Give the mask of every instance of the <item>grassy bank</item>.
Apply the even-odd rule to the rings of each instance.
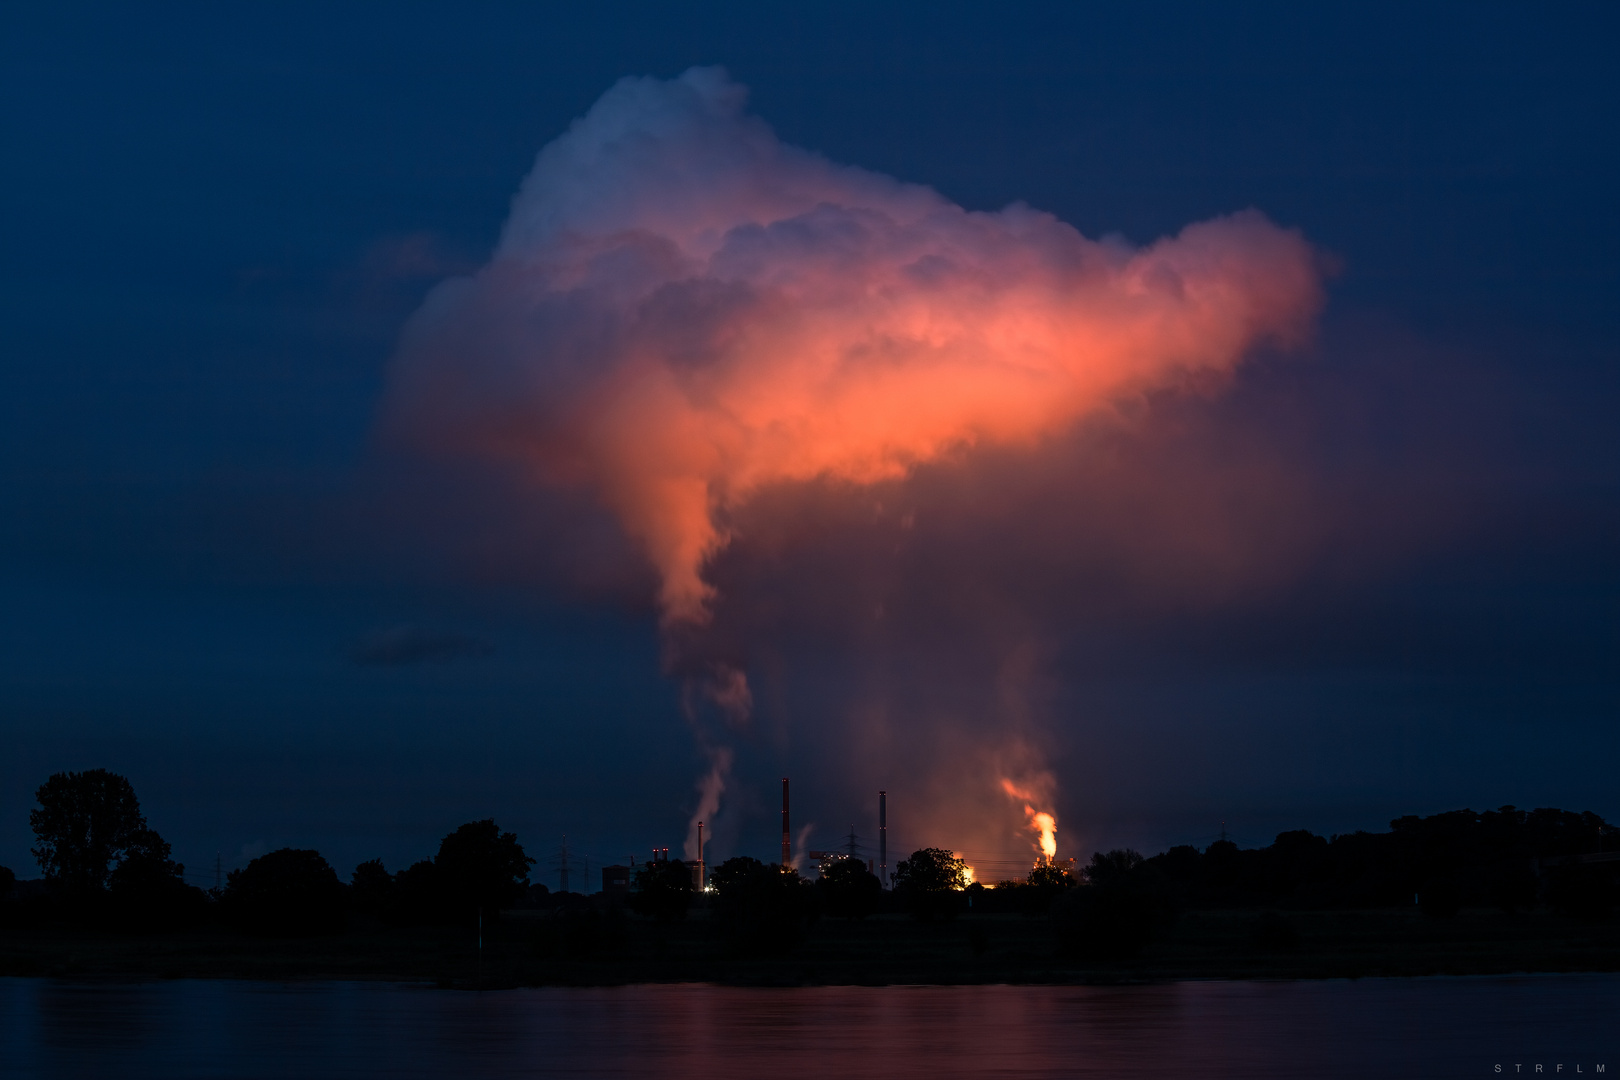
[[[1110,963],[1083,963],[1058,957],[1047,920],[1010,915],[967,915],[951,922],[923,925],[901,916],[819,921],[792,950],[775,956],[741,955],[728,943],[724,927],[701,912],[670,926],[630,917],[579,924],[535,912],[511,912],[485,931],[481,957],[471,928],[356,929],[326,937],[260,940],[215,927],[160,935],[128,935],[49,925],[0,931],[0,975],[136,978],[371,979],[422,981],[449,986],[589,985],[689,981],[747,985],[854,984],[1074,983],[1209,978],[1314,978],[1620,970],[1620,922],[1584,922],[1544,913],[1509,915],[1493,910],[1465,910],[1453,919],[1433,919],[1414,910],[1290,911],[1263,930],[1256,911],[1189,911],[1135,959]]]

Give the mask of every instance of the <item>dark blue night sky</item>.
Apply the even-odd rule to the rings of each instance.
[[[0,15],[5,107],[0,386],[0,862],[32,877],[27,811],[50,772],[105,766],[132,778],[149,819],[194,873],[286,845],[320,848],[345,875],[357,860],[415,861],[461,821],[493,815],[548,866],[561,837],[595,863],[682,842],[706,760],[682,714],[682,674],[659,630],[654,575],[608,520],[496,470],[399,447],[384,408],[401,329],[435,284],[485,263],[533,159],[620,78],[722,64],[783,142],[931,188],[972,211],[1025,202],[1096,236],[1142,243],[1250,206],[1305,236],[1333,265],[1312,344],[1255,358],[1218,392],[1154,397],[1124,433],[1080,432],[1032,463],[989,452],[924,470],[885,493],[916,510],[900,555],[837,490],[766,497],[710,571],[722,597],[713,648],[748,665],[757,709],[750,727],[727,734],[737,756],[711,856],[773,851],[777,778],[793,775],[796,816],[818,844],[873,827],[875,788],[889,789],[895,846],[970,843],[909,812],[961,781],[974,718],[1039,748],[1068,850],[1207,842],[1222,826],[1259,845],[1283,828],[1380,829],[1395,815],[1510,803],[1620,814],[1614,778],[1620,759],[1620,79],[1609,6],[1050,5],[723,6],[307,5],[88,8],[54,4]],[[882,641],[851,627],[883,598]],[[1219,551],[1185,539],[1223,521]]]

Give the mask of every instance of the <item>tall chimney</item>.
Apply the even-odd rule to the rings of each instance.
[[[706,886],[705,867],[703,853],[703,822],[697,822],[698,869],[698,890],[701,894]]]
[[[879,791],[879,879],[886,888],[888,881],[886,855],[886,791]]]
[[[791,865],[791,852],[789,806],[789,780],[785,776],[782,781],[782,853],[781,864],[784,870]]]

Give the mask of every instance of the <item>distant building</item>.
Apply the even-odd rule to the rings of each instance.
[[[817,864],[818,875],[824,875],[834,866],[845,861],[855,861],[867,866],[870,872],[870,862],[841,851],[827,851],[813,850],[808,852],[808,857]]]
[[[630,891],[631,869],[622,865],[609,865],[602,868],[602,893],[611,900],[622,900],[628,897]]]

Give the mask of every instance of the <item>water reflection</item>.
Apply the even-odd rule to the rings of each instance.
[[[1186,983],[1138,987],[959,987],[755,989],[690,986],[523,990],[479,994],[382,984],[185,981],[149,984],[82,984],[23,979],[0,980],[0,1072],[17,1077],[541,1077],[959,1077],[1491,1077],[1494,1066],[1545,1065],[1544,1075],[1592,1074],[1600,1061],[1620,1075],[1613,1019],[1620,1004],[1620,977],[1604,975],[1293,983]]]

